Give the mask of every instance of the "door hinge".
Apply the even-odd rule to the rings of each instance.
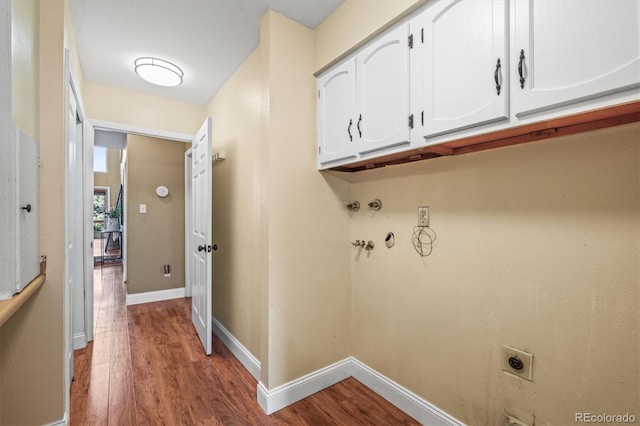
[[[413,47],[413,34],[411,34],[410,36],[409,34],[408,41],[408,45],[411,50]]]
[[[318,149],[318,153],[320,156],[321,152],[321,148],[319,145]]]
[[[421,124],[424,128],[424,110],[422,110],[421,113]]]
[[[421,43],[425,44],[424,43],[424,28],[421,28]]]
[[[414,125],[414,116],[412,113],[409,117],[408,122],[410,130],[411,129],[413,129]]]
[[[321,95],[320,94],[320,90],[318,90],[318,99],[320,99]]]

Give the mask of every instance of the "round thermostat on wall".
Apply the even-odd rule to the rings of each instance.
[[[167,187],[165,186],[158,186],[156,189],[156,193],[158,197],[162,198],[166,197],[169,193],[169,191]]]

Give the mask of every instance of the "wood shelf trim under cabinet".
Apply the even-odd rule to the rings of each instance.
[[[11,299],[0,302],[0,326],[4,325],[14,313],[18,311],[21,306],[44,284],[46,278],[45,274],[41,273],[33,280],[19,293],[13,296]]]
[[[328,170],[351,172],[366,170],[392,165],[401,164],[444,156],[457,155],[537,141],[631,123],[640,121],[640,100],[627,103],[543,121],[478,135],[463,138],[431,146],[417,148],[406,151],[334,167]]]

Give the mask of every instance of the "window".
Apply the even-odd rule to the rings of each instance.
[[[109,189],[105,187],[94,187],[93,206],[93,212],[94,232],[100,232],[105,230],[105,214],[108,208],[109,204]]]
[[[94,172],[107,173],[107,149],[103,147],[94,147]]]

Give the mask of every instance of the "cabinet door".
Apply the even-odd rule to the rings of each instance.
[[[516,117],[620,91],[640,85],[640,2],[636,0],[617,0],[613,1],[593,0],[515,0],[512,6],[515,26],[512,48],[512,87]]]
[[[507,71],[508,67],[507,46],[508,33],[507,0],[478,1],[474,0],[442,0],[425,11],[425,31],[424,35],[425,51],[425,136],[432,136],[508,118],[508,102]]]
[[[356,156],[356,124],[355,120],[356,102],[355,73],[355,60],[351,59],[318,79],[318,106],[317,110],[318,130],[319,158],[320,163],[324,163],[346,159]]]
[[[409,60],[408,23],[384,35],[362,51],[356,58],[358,93],[358,113],[356,125],[356,132],[359,137],[359,153],[365,153],[397,145],[409,144],[410,139],[409,114]]]

